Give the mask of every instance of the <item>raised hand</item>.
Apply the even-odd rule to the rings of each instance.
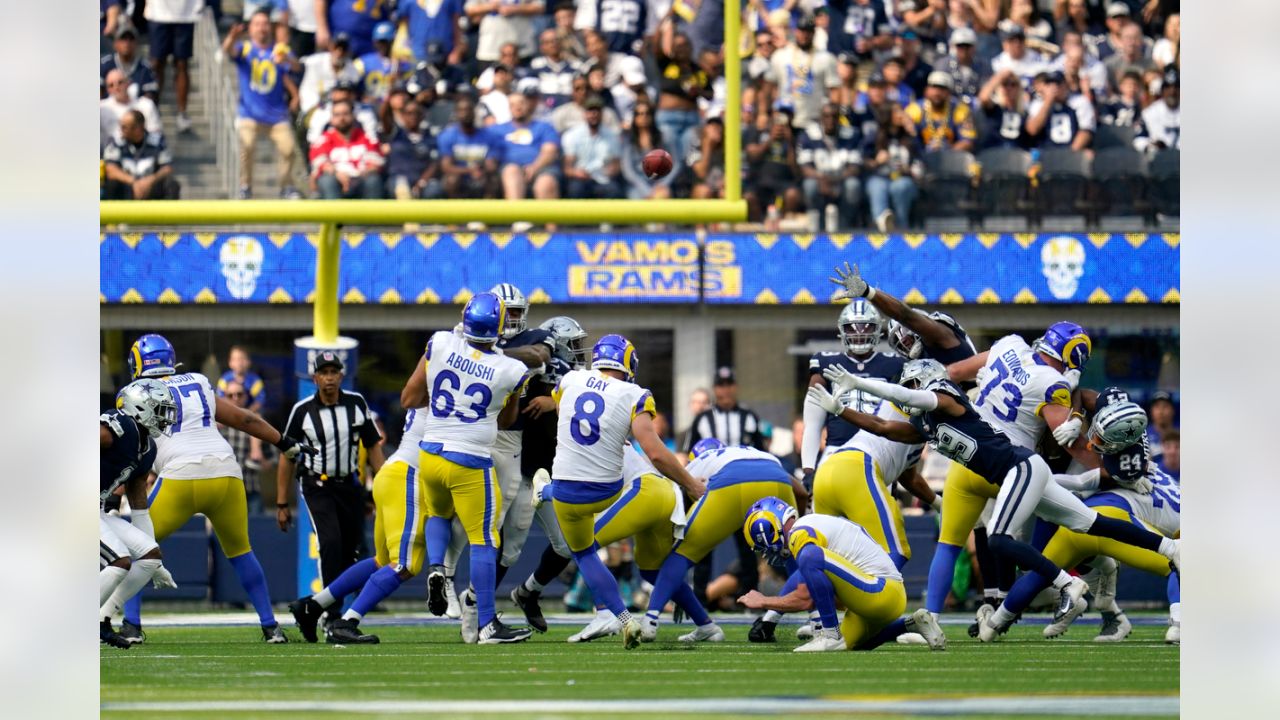
[[[871,289],[862,277],[856,264],[851,267],[847,261],[842,268],[838,266],[834,269],[836,276],[828,279],[833,283],[841,287],[842,291],[837,295],[837,299],[847,298],[866,297]]]

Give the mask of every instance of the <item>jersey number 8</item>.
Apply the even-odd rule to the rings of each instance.
[[[574,404],[574,413],[570,420],[570,432],[575,441],[584,446],[589,446],[598,442],[601,436],[600,419],[605,407],[603,399],[597,392],[583,392],[576,400]],[[581,427],[586,423],[586,431]]]

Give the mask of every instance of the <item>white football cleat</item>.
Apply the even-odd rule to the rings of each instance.
[[[551,482],[551,478],[549,473],[546,469],[540,468],[533,475],[532,482],[533,492],[531,496],[531,503],[535,509],[539,508],[545,501],[543,498],[543,491]]]
[[[640,630],[640,638],[641,642],[648,643],[654,642],[657,637],[658,627],[658,623],[647,616],[643,616],[638,619]]]
[[[915,611],[911,616],[918,632],[932,650],[946,650],[946,636],[932,613],[922,608]]]
[[[445,617],[452,619],[459,619],[462,615],[462,611],[458,596],[455,592],[454,582],[452,578],[446,577],[445,586],[445,595],[448,602]]]
[[[929,644],[923,635],[917,632],[906,632],[896,638],[897,644],[904,645],[927,645]]]
[[[607,611],[602,611],[583,629],[568,638],[567,642],[573,643],[588,642],[592,640],[618,634],[622,629],[622,625],[617,618]]]
[[[706,625],[698,626],[691,632],[678,637],[679,641],[684,643],[707,642],[722,642],[726,639],[723,630],[713,622]]]
[[[1180,573],[1180,539],[1173,539],[1174,547],[1171,559],[1170,560],[1175,570]]]
[[[1123,612],[1116,612],[1102,611],[1102,625],[1098,634],[1094,639],[1094,642],[1120,642],[1129,636],[1133,627]]]
[[[1065,633],[1070,626],[1088,608],[1083,596],[1089,589],[1087,584],[1081,577],[1073,577],[1069,583],[1061,589],[1059,603],[1054,615],[1052,623],[1043,630],[1045,638],[1055,638]]]
[[[808,621],[801,625],[796,631],[796,638],[799,640],[812,640],[816,635],[816,628],[813,621]]]
[[[633,617],[622,625],[623,644],[625,649],[629,650],[637,647],[641,644],[642,624],[635,618]]]
[[[999,635],[998,629],[991,623],[991,617],[995,612],[995,608],[987,604],[982,604],[977,611],[978,638],[981,643],[989,643],[994,642],[998,639]]]
[[[478,613],[474,596],[468,591],[464,591],[461,601],[461,636],[465,644],[477,644],[479,640]]]
[[[1164,639],[1165,644],[1180,645],[1180,621],[1171,622]]]
[[[794,649],[793,652],[820,652],[843,651],[847,649],[844,640],[841,636],[838,631],[828,631],[824,629],[819,631],[811,641]]]

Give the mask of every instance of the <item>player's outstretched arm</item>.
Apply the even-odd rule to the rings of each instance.
[[[531,345],[502,349],[503,354],[524,363],[528,368],[537,368],[542,366],[550,360],[550,351],[542,342]]]
[[[958,361],[947,366],[948,373],[952,381],[957,382],[973,381],[984,366],[988,355],[989,351],[984,351],[971,357]]]
[[[406,410],[423,407],[427,404],[428,394],[426,375],[426,362],[425,357],[420,361],[403,388],[401,395],[401,407]]]
[[[285,456],[292,459],[300,452],[315,454],[315,449],[279,431],[254,412],[237,406],[222,397],[215,397],[215,419],[218,423],[235,428],[263,441],[271,443]]]
[[[663,475],[674,481],[684,489],[688,495],[696,500],[704,495],[706,491],[705,483],[693,477],[666,447],[653,427],[652,416],[647,412],[640,412],[634,417],[631,424],[632,433],[649,460]]]
[[[917,311],[893,296],[870,286],[861,275],[857,265],[850,266],[846,261],[843,268],[835,267],[836,277],[830,278],[831,282],[841,287],[844,295],[850,298],[863,297],[882,313],[916,333],[927,346],[944,349],[951,349],[960,345],[960,341],[949,327],[923,313]]]
[[[859,428],[897,442],[910,443],[919,443],[924,441],[918,430],[909,423],[886,420],[877,416],[859,412],[850,408],[844,408],[836,397],[821,386],[812,386],[807,394],[806,403],[815,404],[823,408],[824,412],[835,414]]]
[[[913,467],[906,470],[897,478],[897,482],[912,495],[936,511],[941,512],[941,495],[935,492],[919,472],[917,467]]]

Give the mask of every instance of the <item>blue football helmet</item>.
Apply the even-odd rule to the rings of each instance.
[[[491,292],[484,292],[474,295],[467,303],[462,314],[462,336],[469,341],[481,343],[496,343],[503,334],[505,319],[505,305],[497,295]]]
[[[142,336],[132,345],[128,358],[128,363],[131,380],[149,377],[166,377],[175,373],[180,364],[176,360],[176,353],[170,342],[160,334],[147,334]]]
[[[725,444],[717,438],[709,437],[700,440],[692,446],[688,459],[693,460],[704,453],[711,452],[724,448]]]
[[[785,527],[787,521],[798,517],[798,513],[794,507],[777,497],[766,497],[753,504],[747,514],[743,530],[749,546],[758,554],[762,555],[772,561],[784,560],[789,557]]]
[[[592,350],[591,369],[609,369],[623,372],[628,380],[633,380],[638,370],[638,357],[634,345],[622,335],[610,334],[604,336],[597,341]]]
[[[1131,402],[1132,399],[1127,391],[1115,386],[1111,386],[1100,391],[1095,402],[1095,412],[1099,412],[1104,408],[1109,405],[1120,402]]]
[[[1080,325],[1066,320],[1052,324],[1032,345],[1033,350],[1047,355],[1062,362],[1066,369],[1082,369],[1089,359],[1091,352],[1091,339]]]

